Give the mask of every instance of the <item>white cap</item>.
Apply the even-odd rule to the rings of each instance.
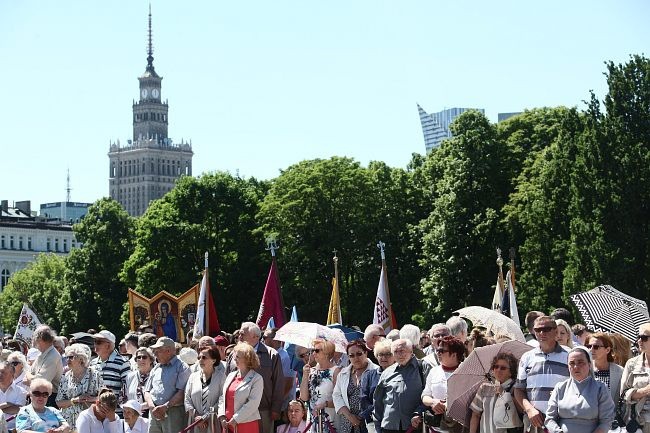
[[[179,357],[182,361],[189,365],[191,365],[195,364],[198,360],[198,356],[197,352],[193,349],[191,348],[185,347],[180,350]]]
[[[128,401],[122,404],[122,408],[128,408],[132,409],[141,415],[142,413],[141,404],[136,400],[128,400]]]
[[[105,330],[103,330],[91,335],[95,339],[104,339],[109,341],[113,344],[115,344],[116,340],[116,338],[114,334],[109,331]]]

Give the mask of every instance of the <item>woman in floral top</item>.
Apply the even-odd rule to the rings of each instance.
[[[310,356],[310,362],[306,363],[303,369],[303,377],[300,388],[300,399],[308,402],[310,416],[313,422],[312,428],[312,432],[318,431],[318,423],[321,422],[323,427],[323,432],[330,433],[330,425],[334,426],[338,425],[332,396],[337,376],[340,370],[332,361],[335,349],[334,343],[320,339],[315,339],[313,342],[312,356]],[[314,361],[316,362],[315,367],[309,365]],[[318,417],[319,413],[323,415],[319,421]]]
[[[83,344],[76,343],[69,346],[65,349],[65,355],[68,360],[69,371],[62,377],[56,401],[57,406],[61,409],[62,414],[70,426],[75,426],[78,415],[95,401],[100,390],[103,386],[103,382],[101,373],[92,368],[88,367],[91,353],[89,347]]]

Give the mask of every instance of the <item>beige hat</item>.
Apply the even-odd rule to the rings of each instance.
[[[91,335],[95,339],[102,339],[110,341],[114,345],[116,341],[116,338],[114,334],[109,331],[105,330],[103,330]]]
[[[198,360],[198,356],[197,352],[193,349],[188,347],[185,347],[180,350],[179,357],[182,361],[189,365],[191,365],[195,364]]]
[[[151,349],[156,349],[164,347],[170,347],[175,349],[175,343],[171,338],[167,337],[160,337],[154,345],[150,346]]]

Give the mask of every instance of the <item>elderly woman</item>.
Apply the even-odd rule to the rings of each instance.
[[[624,397],[628,406],[634,405],[634,415],[637,421],[642,427],[644,433],[650,433],[650,401],[648,398],[650,395],[650,361],[647,359],[650,354],[650,322],[640,326],[637,341],[640,353],[641,354],[628,360],[625,366],[621,382],[621,391],[625,393]]]
[[[185,390],[185,397],[184,401],[185,409],[189,414],[190,418],[190,422],[201,421],[195,426],[194,433],[203,433],[207,431],[210,420],[207,416],[210,412],[210,407],[216,407],[220,398],[225,380],[225,376],[224,369],[221,365],[221,361],[220,354],[217,348],[208,346],[201,349],[198,358],[199,371],[193,372],[189,378]]]
[[[495,340],[492,338],[487,336],[485,332],[478,328],[473,328],[468,337],[466,343],[466,353],[468,354],[472,352],[475,348],[479,347],[483,347],[491,344],[495,344]]]
[[[433,411],[434,414],[440,416],[440,426],[434,426],[437,432],[444,433],[459,433],[464,429],[462,425],[445,415],[447,407],[446,403],[447,391],[447,380],[451,376],[458,366],[464,359],[465,347],[463,342],[452,336],[445,336],[439,342],[436,351],[440,364],[432,369],[426,379],[426,384],[422,394],[422,403]]]
[[[117,408],[117,396],[110,390],[104,387],[99,394],[96,401],[87,409],[81,412],[77,418],[76,429],[76,433],[122,433],[123,429],[123,424],[115,412]]]
[[[364,340],[355,340],[347,345],[346,352],[350,361],[350,365],[341,370],[336,381],[333,393],[333,400],[336,412],[340,415],[338,433],[367,433],[366,424],[364,418],[360,416],[361,412],[361,401],[360,397],[361,389],[361,379],[364,373],[369,370],[375,370],[379,367],[368,359],[368,350]],[[419,328],[418,330],[418,343],[419,341]]]
[[[262,397],[264,384],[262,376],[254,371],[260,366],[259,359],[253,347],[246,343],[238,343],[233,350],[233,356],[237,369],[229,374],[226,379],[218,402],[218,418],[222,428],[230,432],[245,433],[259,433],[259,421],[261,417],[258,409]]]
[[[313,432],[317,431],[318,423],[316,419],[322,410],[326,414],[324,418],[328,418],[332,425],[336,425],[337,421],[332,394],[340,369],[333,363],[332,358],[336,348],[332,342],[321,339],[315,339],[312,343],[313,347],[312,351],[312,355],[303,368],[303,376],[300,387],[300,399],[303,401],[308,401],[308,406],[312,420],[314,420],[312,427]],[[329,424],[323,423],[324,433],[329,433]],[[314,367],[311,366],[312,360],[316,362]]]
[[[11,364],[14,368],[14,378],[13,383],[24,388],[28,387],[23,383],[26,373],[29,368],[26,358],[24,354],[18,351],[15,351],[7,356],[7,362]]]
[[[367,429],[371,433],[375,433],[376,429],[372,418],[372,414],[374,409],[374,392],[382,372],[395,363],[395,359],[391,351],[391,340],[383,339],[376,343],[373,352],[379,364],[379,368],[375,369],[367,369],[364,373],[361,380],[361,413],[358,415],[365,421]]]
[[[556,341],[561,345],[569,348],[573,348],[572,333],[571,328],[565,320],[561,319],[556,319],[555,321],[557,326],[557,330]]]
[[[517,376],[518,360],[510,353],[500,353],[492,359],[491,372],[496,382],[484,382],[479,388],[470,406],[472,413],[470,424],[469,433],[507,433],[511,429],[503,428],[497,428],[493,419],[494,408],[498,398],[504,393],[510,393]],[[516,431],[521,431],[522,423]]]
[[[16,422],[16,429],[18,433],[28,433],[32,432],[45,433],[66,433],[70,432],[70,426],[66,421],[58,409],[46,406],[47,399],[52,393],[53,388],[51,382],[42,378],[31,379],[30,388],[31,404],[22,407],[17,415]]]
[[[144,399],[144,386],[155,363],[155,358],[152,350],[147,347],[139,347],[134,354],[134,358],[138,369],[128,373],[126,381],[126,399],[138,401],[140,404],[141,413],[146,417],[148,416],[148,409],[147,404]]]
[[[142,417],[142,408],[140,403],[136,400],[129,400],[122,405],[124,419],[123,426],[123,433],[147,433],[150,422],[148,418]]]
[[[545,425],[550,433],[606,433],[611,426],[614,416],[615,407],[609,391],[604,383],[595,380],[593,376],[591,362],[588,351],[581,347],[571,349],[568,356],[569,378],[556,384],[549,399],[546,415]]]
[[[593,366],[593,370],[595,379],[604,383],[608,388],[614,402],[617,403],[620,395],[620,385],[623,372],[623,368],[614,362],[613,351],[613,345],[612,341],[608,335],[602,332],[598,332],[590,335],[586,342],[585,346],[590,352]]]
[[[75,426],[78,415],[92,403],[94,402],[99,391],[103,386],[103,381],[101,372],[89,367],[91,351],[85,344],[74,343],[65,349],[65,354],[69,369],[62,378],[56,400],[56,404],[61,410],[63,416],[70,426]]]
[[[305,418],[306,420],[306,409],[302,402],[295,400],[291,400],[288,405],[287,412],[287,418],[289,422],[287,424],[283,424],[277,427],[275,433],[302,433],[306,427]]]

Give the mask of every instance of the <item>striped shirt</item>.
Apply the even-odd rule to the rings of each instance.
[[[551,392],[556,384],[565,380],[569,377],[568,365],[568,352],[557,343],[555,347],[550,353],[545,353],[538,347],[531,350],[523,354],[520,360],[515,388],[525,389],[528,399],[535,408],[544,414],[546,411]]]
[[[130,371],[130,365],[129,361],[122,357],[117,351],[113,351],[107,360],[103,361],[100,357],[96,357],[91,361],[90,365],[100,372],[102,376],[104,386],[112,390],[118,399],[118,403],[124,402],[124,395],[126,387],[127,376]],[[116,412],[121,413],[119,405]]]

